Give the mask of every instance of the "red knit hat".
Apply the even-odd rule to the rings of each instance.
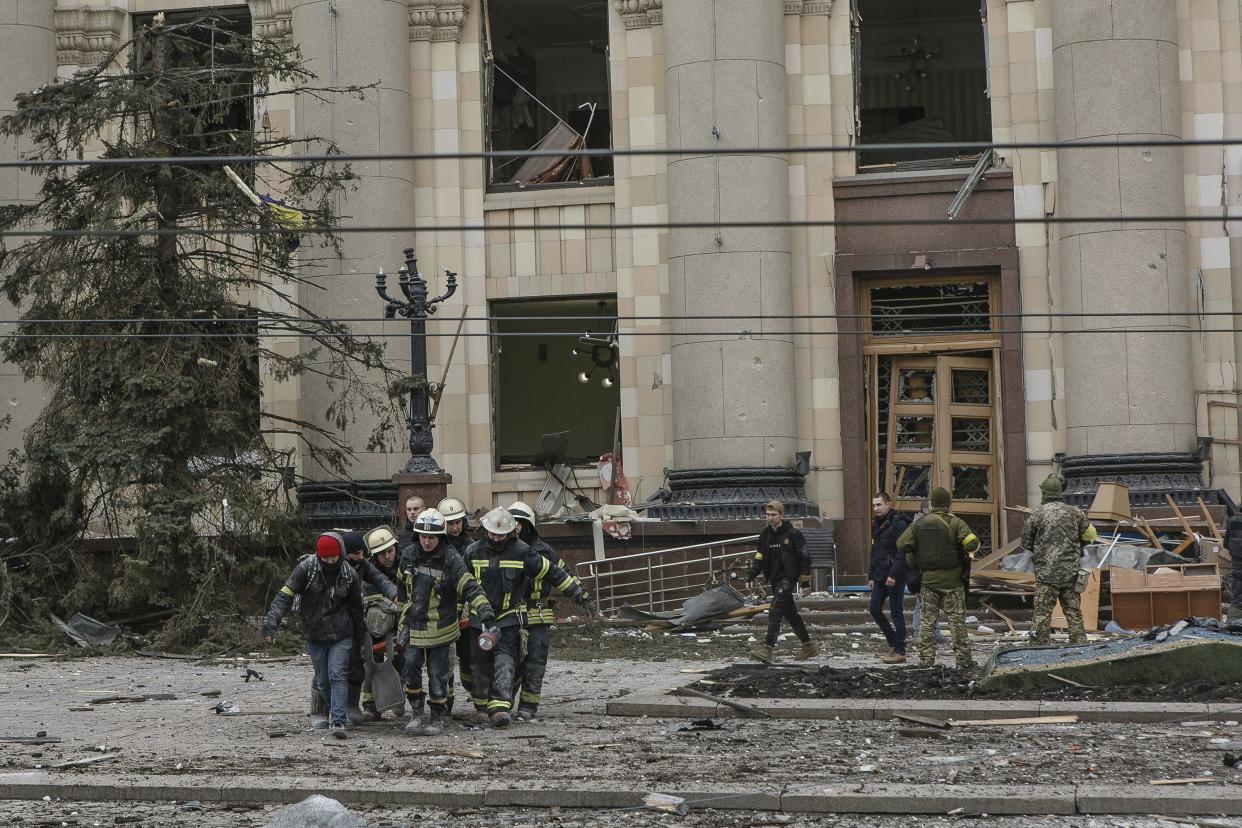
[[[335,532],[328,532],[320,535],[316,541],[316,556],[321,559],[325,558],[338,557],[344,554],[344,550],[345,546],[344,541],[340,534]]]

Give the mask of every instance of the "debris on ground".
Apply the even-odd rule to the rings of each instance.
[[[689,806],[684,798],[660,793],[651,793],[644,798],[644,805],[648,808],[684,816],[689,813]]]
[[[1096,686],[1089,689],[1096,695],[1104,687],[1129,686],[1134,701],[1133,687],[1164,683],[1195,684],[1210,676],[1212,681],[1222,685],[1235,684],[1242,680],[1242,635],[1224,631],[1218,619],[1190,619],[1153,629],[1144,636],[1060,647],[1008,647],[997,650],[986,663],[979,683],[985,687],[1006,687],[1024,691],[1051,684],[1049,680]],[[1142,700],[1150,700],[1145,691]]]
[[[680,610],[668,612],[650,612],[625,604],[618,609],[616,615],[620,623],[644,623],[647,630],[674,633],[683,633],[719,629],[769,610],[769,604],[747,605],[744,597],[727,584],[720,584],[686,600]]]
[[[247,667],[243,679],[247,684],[252,677],[261,682],[265,680],[262,674],[252,668]]]
[[[704,680],[692,683],[690,689],[710,688],[714,696],[731,700],[769,698],[819,699],[842,698],[871,699],[973,699],[1059,701],[1080,701],[1211,702],[1242,703],[1242,688],[1237,679],[1219,676],[1210,670],[1168,679],[1149,675],[1139,691],[1135,685],[1120,684],[1096,687],[1079,687],[1055,681],[1019,689],[1002,682],[984,683],[947,665],[925,668],[903,666],[888,668],[842,667],[823,666],[795,671],[765,669],[752,663],[740,662],[708,673]],[[1004,652],[1037,652],[1040,648],[1013,648]],[[1056,663],[1057,674],[1065,672],[1063,664]],[[1074,649],[1068,648],[1042,648],[1053,651]]]
[[[338,801],[321,795],[315,794],[300,802],[283,809],[267,822],[265,828],[366,828],[367,822],[353,814]]]
[[[104,623],[81,613],[75,613],[67,623],[50,613],[48,617],[55,625],[80,647],[88,649],[92,647],[105,647],[111,644],[122,632],[118,627]]]

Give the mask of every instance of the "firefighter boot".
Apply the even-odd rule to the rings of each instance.
[[[412,701],[410,707],[411,709],[410,718],[404,728],[406,735],[424,735],[424,729],[426,721],[424,717],[424,711],[421,704],[416,705]]]
[[[774,653],[774,649],[773,645],[764,644],[756,647],[750,651],[751,656],[762,663],[770,663],[773,659]]]
[[[819,652],[818,646],[812,641],[808,639],[801,644],[798,657],[802,661],[811,660],[817,656]]]
[[[447,718],[447,711],[443,706],[437,705],[431,705],[430,710],[430,716],[426,721],[422,729],[422,735],[429,736],[437,736],[442,732],[444,720]]]
[[[466,724],[472,725],[487,724],[489,721],[489,717],[485,709],[476,708],[475,710],[463,716],[462,721]]]
[[[535,719],[536,711],[536,706],[529,704],[521,704],[515,712],[514,717],[518,722],[529,722]]]
[[[511,722],[511,717],[508,711],[498,710],[491,715],[491,723],[494,728],[505,728],[509,726]]]

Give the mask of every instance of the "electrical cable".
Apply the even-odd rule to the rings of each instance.
[[[695,156],[804,155],[902,151],[953,150],[953,155],[968,155],[989,150],[1000,151],[1082,149],[1126,149],[1224,147],[1242,145],[1242,137],[1213,139],[1119,140],[1083,142],[1034,141],[1024,142],[928,142],[756,147],[664,147],[525,150],[493,150],[383,154],[310,153],[277,156],[267,155],[239,155],[72,159],[0,159],[0,168],[16,167],[29,169],[92,166],[129,166],[159,164],[186,166],[263,163],[275,165],[295,163],[478,160],[524,157],[592,157]]]
[[[836,227],[893,227],[963,225],[1011,225],[1207,223],[1242,221],[1242,214],[1200,214],[1173,216],[1088,216],[994,217],[858,219],[784,220],[771,221],[751,220],[712,222],[692,221],[568,223],[489,225],[467,224],[434,225],[422,227],[410,225],[350,225],[340,226],[318,225],[291,229],[278,226],[246,226],[106,229],[0,229],[0,238],[130,238],[170,236],[259,235],[346,235],[363,233],[380,234],[474,233],[571,231],[582,232],[597,230],[654,231],[679,229],[754,228],[779,227],[801,229]]]

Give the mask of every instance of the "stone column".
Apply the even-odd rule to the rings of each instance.
[[[1084,456],[1115,455],[1119,470],[1160,454],[1183,464],[1195,443],[1196,427],[1191,348],[1185,223],[1126,222],[1135,216],[1181,216],[1185,211],[1182,148],[1058,149],[1058,214],[1065,217],[1104,216],[1116,222],[1059,225],[1060,257],[1065,309],[1069,312],[1100,310],[1129,312],[1127,316],[1066,318],[1067,451],[1071,458],[1066,475]],[[1056,127],[1058,141],[1087,143],[1114,139],[1165,140],[1181,137],[1176,0],[1052,0]],[[1162,328],[1186,333],[1134,333],[1135,329]],[[1102,473],[1093,457],[1093,475]]]
[[[54,3],[25,0],[0,0],[0,54],[4,55],[4,71],[0,72],[0,118],[14,112],[14,99],[20,93],[30,91],[55,80],[57,67],[57,41],[54,20]],[[41,384],[26,382],[16,367],[6,363],[0,363],[0,400],[8,401],[4,411],[14,417],[11,426],[4,432],[3,449],[20,447],[23,432],[39,413],[46,402],[45,390]],[[42,178],[11,168],[0,170],[0,204],[32,203],[37,200]],[[7,141],[0,145],[0,158],[19,158],[24,143]],[[7,302],[3,302],[3,312],[10,319],[17,313]],[[21,238],[6,239],[10,245],[21,244]],[[85,43],[75,43],[74,48],[85,48]]]
[[[307,67],[317,74],[321,87],[371,86],[360,96],[346,93],[299,97],[295,111],[295,134],[334,141],[345,154],[409,154],[412,150],[410,87],[410,12],[407,0],[290,0],[293,39],[301,48]],[[301,300],[322,316],[379,317],[384,309],[374,289],[374,274],[381,268],[391,275],[389,286],[395,290],[395,273],[403,262],[402,249],[413,245],[413,231],[381,233],[346,233],[341,236],[341,254],[305,243],[299,254],[302,277],[311,279],[316,287],[300,289]],[[352,162],[350,166],[359,177],[355,188],[340,193],[338,207],[342,226],[412,226],[414,214],[413,164],[410,160]],[[403,467],[409,452],[400,445],[391,453],[365,451],[372,422],[360,413],[358,422],[344,435],[358,455],[351,476],[356,480],[388,479]],[[333,393],[319,377],[307,376],[301,380],[301,409],[305,418],[322,423]],[[405,336],[386,337],[389,364],[408,372],[410,347]],[[364,333],[408,333],[408,322],[352,324],[353,329]],[[313,478],[324,477],[324,470],[307,467],[303,474]],[[322,151],[324,143],[308,148],[313,152]]]
[[[745,501],[761,509],[761,498],[791,484],[787,469],[793,465],[797,430],[792,326],[788,320],[754,321],[747,316],[790,314],[792,288],[789,229],[785,226],[738,229],[672,229],[668,239],[670,309],[676,315],[737,315],[739,320],[674,322],[672,344],[674,489],[681,499],[698,503]],[[668,139],[670,149],[712,146],[716,129],[721,147],[774,147],[787,143],[783,0],[678,0],[664,7]],[[766,219],[781,222],[789,217],[788,158],[778,155],[751,153],[732,156],[670,155],[668,165],[668,214],[670,222]],[[699,516],[740,517],[758,512],[726,506]],[[804,501],[799,480],[784,496]]]

